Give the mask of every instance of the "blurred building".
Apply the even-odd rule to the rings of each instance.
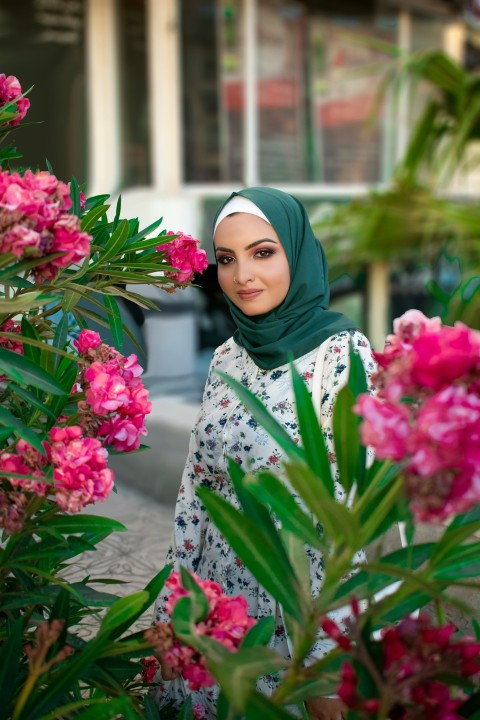
[[[218,203],[233,190],[246,185],[271,184],[298,195],[313,212],[323,204],[341,202],[388,180],[395,161],[405,149],[409,130],[420,109],[405,98],[395,112],[387,100],[374,123],[367,124],[380,83],[394,61],[393,46],[407,50],[442,48],[458,59],[477,57],[467,32],[466,15],[473,23],[480,15],[477,3],[442,0],[123,0],[2,0],[0,7],[0,71],[18,76],[24,88],[33,85],[29,120],[38,124],[22,129],[17,141],[27,164],[45,166],[46,158],[62,180],[74,174],[90,194],[121,193],[123,213],[139,217],[143,226],[163,215],[166,229],[182,230],[200,238],[211,259],[211,221]],[[336,301],[375,338],[385,331],[386,288],[371,275],[343,281],[335,287]],[[175,326],[187,312],[195,312],[198,349],[207,352],[229,332],[228,319],[221,313],[221,301],[210,272],[205,278],[202,298],[182,298],[182,308],[171,302],[163,311]],[[147,329],[145,341],[163,331]]]

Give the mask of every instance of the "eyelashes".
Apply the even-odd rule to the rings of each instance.
[[[255,250],[254,257],[258,259],[266,259],[270,257],[275,254],[275,250],[268,248],[263,248]],[[221,255],[216,258],[218,265],[229,265],[235,260],[235,256],[225,255]]]

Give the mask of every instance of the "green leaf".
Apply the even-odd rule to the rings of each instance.
[[[101,266],[104,267],[108,260],[118,254],[125,244],[129,234],[129,225],[128,220],[122,220],[111,236],[106,246],[99,259],[89,266],[90,273]]]
[[[283,669],[288,665],[288,661],[270,648],[258,646],[250,648],[240,648],[236,653],[228,653],[220,662],[212,660],[207,656],[207,667],[211,670],[221,686],[224,693],[236,710],[240,711],[244,709],[248,698],[254,690],[257,679],[263,675]]]
[[[247,488],[245,482],[248,477],[238,463],[235,462],[232,458],[228,458],[227,461],[229,473],[234,489],[244,513],[248,517],[269,536],[271,541],[278,546],[279,551],[282,552],[282,545],[278,543],[278,534],[273,521],[267,508],[260,502],[256,498]],[[288,564],[288,558],[284,552],[284,559]]]
[[[45,449],[38,434],[29,428],[18,418],[5,408],[0,406],[0,425],[10,428],[13,427],[15,434],[23,439],[31,445],[43,455],[45,455]]]
[[[302,604],[300,600],[301,590],[295,577],[294,571],[289,562],[285,560],[285,553],[283,546],[279,547],[273,544],[268,534],[250,519],[234,508],[226,501],[205,488],[199,487],[197,493],[213,521],[235,552],[245,563],[263,587],[283,606],[284,610],[296,620],[301,621],[303,616]],[[280,539],[277,544],[281,545]]]
[[[300,433],[308,465],[314,474],[321,479],[330,496],[334,497],[334,484],[323,431],[321,427],[310,395],[303,380],[292,363],[291,365],[292,381],[296,405],[296,410],[299,423]]]
[[[64,394],[64,390],[52,376],[47,373],[25,357],[0,347],[0,371],[13,379],[20,384],[32,385],[40,389],[55,395],[59,395]]]
[[[142,613],[146,603],[150,601],[149,595],[144,591],[139,591],[116,601],[108,611],[103,619],[99,629],[97,637],[107,636],[112,639],[118,635],[118,628],[123,627],[126,622],[130,622],[135,616],[135,620]]]
[[[260,618],[253,627],[251,627],[243,639],[241,645],[242,648],[248,648],[260,645],[267,645],[271,638],[275,630],[275,619],[270,616]]]
[[[23,618],[21,617],[14,622],[7,621],[7,633],[6,640],[0,646],[0,684],[1,692],[0,715],[0,720],[7,720],[11,717],[12,707],[11,703],[15,693],[20,678],[19,673],[20,664],[23,653]]]
[[[153,699],[153,698],[148,695],[144,695],[143,700],[144,704],[144,708],[145,720],[161,720],[160,712],[158,706]]]
[[[79,216],[81,211],[80,202],[80,192],[78,184],[76,178],[72,176],[70,184],[70,191],[72,203],[71,213]]]
[[[34,394],[12,382],[10,388],[15,394],[23,399],[30,405],[37,408],[43,414],[49,417],[56,422],[58,415],[52,412],[50,408],[46,405],[44,401],[35,396]]]
[[[130,238],[129,238],[126,249],[129,251],[132,249],[136,249],[134,244],[140,244],[137,242],[144,238],[158,228],[161,224],[163,220],[163,216],[161,218],[155,221],[150,225],[145,228]],[[160,238],[158,238],[159,242],[156,244],[160,244]]]
[[[399,549],[382,557],[376,566],[375,571],[371,572],[367,563],[366,568],[356,573],[337,588],[334,598],[339,599],[354,595],[362,598],[376,593],[399,579],[398,575],[393,575],[388,570],[382,571],[382,564],[415,570],[428,560],[431,554],[434,543],[424,543],[410,547]]]
[[[268,471],[260,471],[254,475],[247,476],[246,487],[261,501],[269,504],[272,510],[278,518],[284,528],[295,534],[306,543],[321,551],[325,550],[325,545],[313,523],[313,517],[306,514],[286,487],[274,474]]]
[[[40,307],[46,304],[51,303],[61,298],[56,295],[46,295],[41,292],[43,291],[36,291],[34,292],[28,292],[7,300],[0,300],[0,312],[9,314],[16,313],[22,313],[34,308]]]
[[[84,645],[81,652],[76,653],[50,674],[49,683],[41,692],[30,697],[27,707],[27,714],[28,720],[36,720],[46,713],[54,709],[65,696],[65,692],[71,689],[75,684],[94,663],[109,642],[107,636],[97,637]]]
[[[192,575],[183,567],[180,569],[183,587],[190,593],[191,601],[191,620],[196,623],[205,619],[209,611],[209,605],[207,597]]]
[[[21,331],[22,335],[33,340],[42,342],[42,340],[34,326],[30,324],[24,315],[21,321]],[[24,356],[36,364],[40,366],[40,358],[41,354],[40,349],[29,344],[25,343],[24,346]]]
[[[53,346],[60,349],[64,349],[67,343],[68,339],[68,330],[69,322],[67,314],[63,314],[62,317],[55,330],[53,341]],[[58,355],[57,358],[58,361]]]
[[[101,217],[105,214],[109,207],[108,205],[101,204],[90,209],[82,218],[81,223],[81,227],[82,231],[89,233],[94,226]]]
[[[303,450],[299,448],[282,426],[274,418],[265,408],[260,400],[251,391],[246,388],[239,382],[222,372],[216,371],[223,381],[233,389],[240,400],[260,424],[287,454],[305,460],[305,454]]]
[[[114,632],[109,636],[113,639],[120,636],[124,632],[142,615],[155,600],[163,587],[166,579],[167,579],[171,571],[172,565],[168,564],[148,583],[143,592],[146,596],[142,604],[139,605],[136,611],[129,615],[123,624],[119,624]]]
[[[140,718],[140,713],[133,711],[133,700],[126,696],[112,698],[88,698],[61,706],[53,712],[43,716],[37,720],[57,720],[61,717],[74,717],[78,720],[114,720],[120,717],[125,718],[129,716],[132,717],[129,713],[134,712],[133,717]],[[72,715],[71,713],[77,710],[81,711]],[[84,710],[80,708],[87,706]]]
[[[115,298],[110,295],[104,295],[103,300],[108,312],[108,317],[110,328],[116,349],[121,352],[123,347],[123,325],[119,307]]]
[[[195,716],[193,715],[192,706],[192,697],[190,694],[186,699],[182,705],[181,709],[177,717],[180,720],[193,720]]]
[[[335,452],[340,481],[346,492],[349,493],[356,480],[360,442],[358,430],[360,419],[352,411],[355,401],[352,390],[346,385],[338,393],[334,409],[333,424]]]
[[[274,720],[291,720],[296,717],[273,703],[271,699],[257,693],[250,696],[246,703],[245,718],[247,720]]]
[[[343,537],[353,552],[363,547],[359,542],[359,528],[355,517],[346,506],[342,505],[331,497],[323,482],[312,473],[310,469],[298,463],[287,463],[285,467],[287,475],[293,487],[298,493],[314,516],[322,526],[329,543],[339,542]]]
[[[81,294],[71,289],[65,290],[62,302],[62,309],[65,314],[73,310],[78,304],[81,299]]]

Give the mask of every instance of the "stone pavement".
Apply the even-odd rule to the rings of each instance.
[[[174,506],[162,504],[126,485],[117,483],[117,493],[112,492],[106,502],[86,507],[85,512],[115,519],[124,524],[128,531],[113,533],[99,544],[96,551],[85,552],[65,575],[72,582],[82,580],[86,575],[96,578],[119,579],[122,584],[101,584],[89,583],[98,591],[110,592],[123,596],[143,589],[148,582],[162,569],[173,528]],[[135,625],[135,629],[149,627],[152,615],[152,607]],[[90,636],[96,621],[92,619],[79,633],[84,636]]]

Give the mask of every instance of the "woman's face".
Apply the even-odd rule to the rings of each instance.
[[[214,242],[219,284],[226,295],[245,315],[252,316],[266,313],[279,306],[286,297],[290,284],[290,270],[286,254],[277,234],[269,223],[255,215],[247,213],[237,213],[222,220],[215,233]]]

